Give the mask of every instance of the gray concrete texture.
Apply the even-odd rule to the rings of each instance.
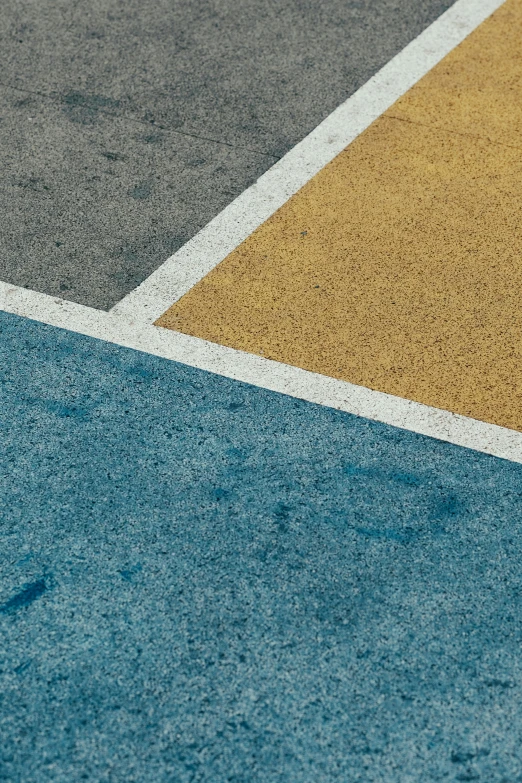
[[[239,0],[96,0],[86,3],[63,0],[4,0],[0,16],[0,148],[1,186],[0,279],[107,310],[145,278],[448,7],[449,0]]]

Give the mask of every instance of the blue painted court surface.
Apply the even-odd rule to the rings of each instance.
[[[522,599],[521,466],[10,315],[0,313],[2,451],[1,688],[1,780],[17,783],[82,780],[169,783],[324,783],[332,781],[479,781],[510,783],[522,780],[522,700],[521,685]]]

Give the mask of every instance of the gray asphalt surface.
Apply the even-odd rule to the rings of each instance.
[[[106,310],[127,294],[447,8],[449,0],[292,0],[190,1],[158,0],[96,0],[87,4],[68,0],[4,0],[0,16],[0,146],[2,231],[0,235],[0,279]]]

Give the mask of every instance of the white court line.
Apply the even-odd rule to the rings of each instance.
[[[333,408],[522,464],[522,433],[401,398],[314,373],[183,334],[134,321],[122,315],[105,312],[0,282],[0,309],[12,313],[122,346],[158,356],[262,388]]]
[[[177,252],[167,260],[138,287],[113,307],[111,312],[123,314],[146,323],[153,323],[176,301],[195,285],[315,175],[444,57],[460,43],[483,21],[503,4],[504,0],[457,0],[457,2],[390,61],[371,79],[332,113],[318,126]]]
[[[158,356],[273,391],[333,408],[522,464],[522,433],[331,378],[152,325],[167,308],[217,264],[293,194],[495,10],[505,0],[458,0],[454,5],[286,156],[143,283],[108,313],[54,297],[0,282],[0,309],[50,325]]]

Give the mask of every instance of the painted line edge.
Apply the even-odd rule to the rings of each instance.
[[[146,324],[116,313],[108,313],[27,289],[0,282],[0,310],[60,328],[177,362],[251,385],[349,413],[517,463],[522,463],[522,432],[498,426],[332,378],[180,333]]]
[[[205,276],[356,138],[486,19],[503,4],[506,0],[459,0],[394,57],[366,83],[335,110],[309,134],[146,279],[112,308],[110,312],[151,324]]]

